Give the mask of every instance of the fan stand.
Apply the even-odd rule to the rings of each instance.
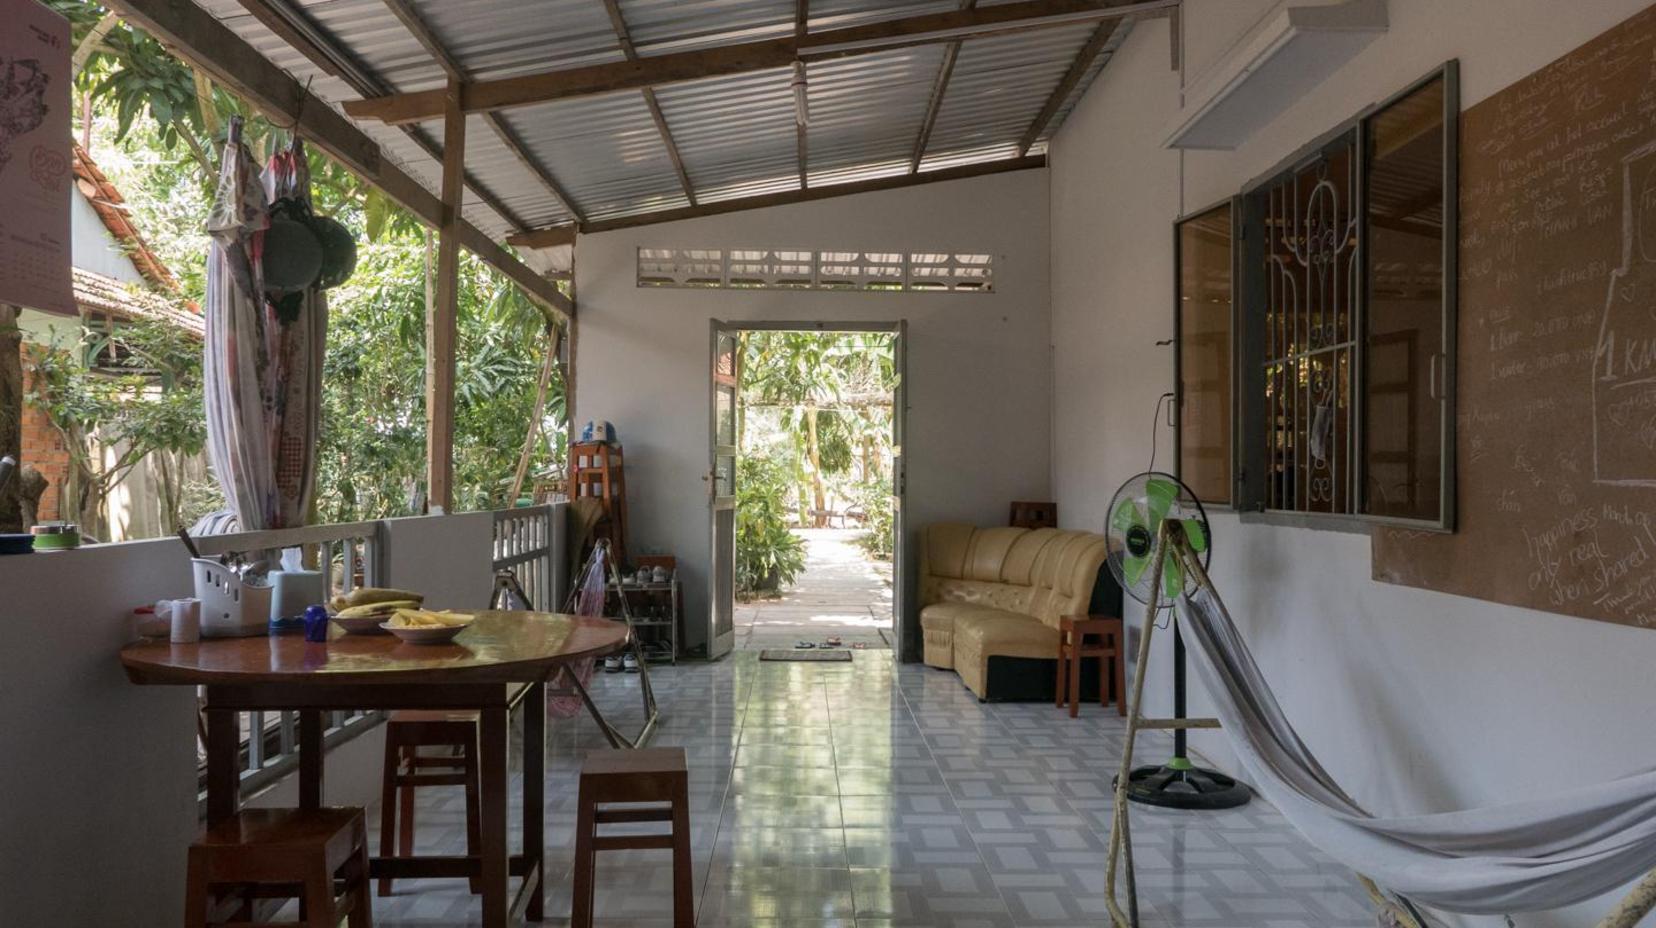
[[[1158,807],[1189,810],[1219,810],[1239,807],[1249,802],[1253,793],[1248,787],[1219,772],[1195,766],[1188,758],[1186,728],[1176,726],[1174,755],[1166,764],[1138,767],[1129,773],[1126,795],[1130,801]],[[1186,659],[1182,635],[1174,622],[1174,721],[1186,720]]]

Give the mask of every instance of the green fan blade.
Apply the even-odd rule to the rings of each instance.
[[[1150,560],[1148,557],[1140,557],[1124,556],[1122,560],[1122,569],[1126,585],[1130,587],[1135,586],[1143,574]]]
[[[1208,546],[1207,534],[1201,522],[1193,519],[1180,520],[1192,550],[1198,553],[1205,552]]]
[[[1180,493],[1177,484],[1163,479],[1151,479],[1146,482],[1146,497],[1149,503],[1148,510],[1151,528],[1159,525]]]
[[[1111,515],[1111,528],[1124,533],[1135,525],[1144,525],[1145,521],[1142,513],[1134,500],[1123,500],[1116,508]]]
[[[1184,579],[1183,568],[1173,553],[1168,553],[1164,561],[1163,572],[1163,592],[1169,600],[1176,599],[1184,589]]]

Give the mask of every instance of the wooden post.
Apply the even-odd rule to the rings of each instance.
[[[459,233],[464,176],[465,116],[461,105],[463,85],[452,79],[445,90],[445,105],[441,217],[435,301],[428,315],[426,329],[426,393],[428,510],[433,513],[449,512],[453,505],[453,451],[458,289]]]
[[[20,488],[23,482],[21,468],[25,462],[22,453],[23,383],[22,360],[22,338],[19,324],[20,308],[0,303],[0,457],[11,456],[17,460],[19,470],[6,486],[0,486],[0,531],[15,532],[24,530]]]

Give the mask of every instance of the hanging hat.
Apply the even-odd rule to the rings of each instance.
[[[304,223],[293,219],[273,217],[264,234],[262,254],[262,265],[265,289],[274,292],[290,292],[303,290],[315,283],[323,268],[324,249],[316,234]]]
[[[315,217],[311,223],[311,229],[320,241],[322,252],[322,261],[318,285],[324,289],[330,289],[343,283],[353,274],[357,259],[357,248],[354,236],[343,224],[329,217]]]

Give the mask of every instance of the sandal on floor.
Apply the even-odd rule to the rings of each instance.
[[[814,642],[802,640],[796,642],[795,649],[798,650],[805,650],[814,649],[816,646]]]
[[[825,646],[832,647],[841,647],[843,643],[841,636],[831,636],[826,639]]]
[[[866,650],[869,645],[865,642],[855,642],[851,647],[855,650]]]

